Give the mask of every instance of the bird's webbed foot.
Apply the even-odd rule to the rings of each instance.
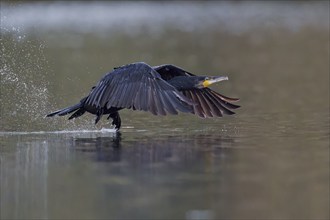
[[[121,120],[120,116],[118,112],[115,112],[110,114],[109,115],[107,119],[108,119],[112,118],[113,122],[112,120],[112,125],[115,125],[115,129],[119,130],[121,126]]]

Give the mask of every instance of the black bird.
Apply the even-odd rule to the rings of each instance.
[[[107,119],[113,119],[112,123],[118,131],[121,126],[121,120],[118,111],[125,108],[128,109],[148,111],[155,115],[178,114],[178,111],[195,114],[203,118],[208,117],[221,117],[225,114],[230,115],[235,113],[231,110],[241,106],[230,103],[240,99],[227,97],[207,88],[210,84],[229,79],[225,76],[197,76],[176,66],[166,64],[152,67],[143,62],[138,62],[118,67],[108,73],[91,89],[90,93],[77,104],[57,111],[49,114],[45,117],[51,117],[56,115],[61,116],[74,112],[69,118],[69,120],[83,115],[86,111],[97,116],[95,121],[95,125],[101,119],[102,115],[109,115]]]

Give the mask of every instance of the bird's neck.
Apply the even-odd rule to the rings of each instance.
[[[193,77],[182,76],[178,76],[169,80],[168,83],[172,85],[174,87],[180,91],[182,90],[186,90],[194,88],[194,83],[192,79]]]

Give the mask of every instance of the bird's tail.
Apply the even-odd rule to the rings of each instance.
[[[75,111],[75,113],[70,116],[69,119],[69,120],[80,116],[84,114],[86,111],[83,107],[83,102],[81,102],[77,104],[60,110],[53,112],[45,116],[48,117],[52,117],[57,115],[58,116],[63,116],[71,113]]]

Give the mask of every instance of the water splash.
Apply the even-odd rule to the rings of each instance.
[[[40,119],[45,115],[46,110],[49,106],[48,99],[48,83],[46,79],[45,67],[47,66],[47,61],[43,53],[44,46],[40,41],[28,39],[25,34],[21,33],[20,29],[14,27],[10,29],[1,28],[2,37],[0,40],[1,49],[0,84],[1,94],[0,98],[1,104],[1,119],[0,130],[26,130],[29,128],[38,127],[42,124]]]
[[[49,93],[49,79],[55,77],[52,72],[49,72],[48,62],[44,54],[45,45],[40,40],[33,38],[31,39],[23,33],[17,28],[13,28],[9,29],[1,28],[2,39],[0,39],[1,51],[0,80],[0,90],[1,94],[0,99],[1,104],[0,108],[1,116],[0,131],[22,131],[26,132],[35,131],[60,130],[71,129],[69,130],[95,129],[94,123],[87,117],[79,122],[71,121],[67,121],[66,118],[52,118],[52,120],[46,120],[45,115],[51,111],[55,110],[59,107],[49,100],[53,100]]]

